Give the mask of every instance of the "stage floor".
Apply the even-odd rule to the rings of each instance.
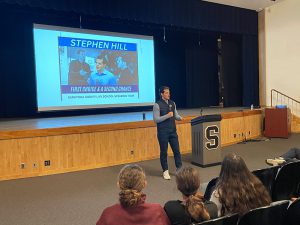
[[[107,124],[115,124],[119,123],[132,122],[143,121],[143,112],[146,116],[146,120],[152,120],[153,116],[152,111],[143,111],[139,112],[126,113],[106,114],[88,115],[80,116],[60,117],[42,118],[26,119],[28,118],[6,119],[0,119],[0,131],[6,131],[29,130],[34,129],[57,128],[65,127],[82,126],[96,125]],[[225,112],[235,112],[247,109],[246,107],[230,107],[226,108],[214,107],[202,107],[202,115],[219,114]],[[200,116],[201,112],[201,108],[194,108],[190,109],[178,109],[179,114],[184,117],[189,116]]]

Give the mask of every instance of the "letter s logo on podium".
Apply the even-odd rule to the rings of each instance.
[[[205,147],[209,150],[217,149],[219,146],[219,127],[216,125],[210,125],[212,126],[207,126],[205,129],[205,139],[206,139],[205,143]]]

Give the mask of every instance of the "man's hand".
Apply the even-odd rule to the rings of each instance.
[[[169,112],[167,115],[169,116],[169,118],[173,117],[173,112]]]

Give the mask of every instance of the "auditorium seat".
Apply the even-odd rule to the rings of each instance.
[[[299,195],[300,173],[300,161],[298,162],[293,162],[286,164],[280,168],[273,185],[272,194],[272,199],[273,201],[286,200],[290,200],[292,196],[293,197],[298,197]]]
[[[280,167],[281,166],[273,166],[268,168],[260,169],[252,171],[252,173],[256,176],[257,176],[267,189],[269,191],[270,195],[272,194],[272,190],[275,179],[276,176]]]
[[[231,214],[233,215],[229,215],[227,216],[221,217],[214,219],[199,223],[195,224],[198,225],[236,225],[239,217],[238,214]]]
[[[293,202],[289,207],[287,211],[286,217],[285,218],[284,225],[299,225],[300,223],[300,198],[299,198]]]
[[[287,201],[281,201],[273,203],[269,206],[262,207],[254,209],[251,210],[242,216],[241,217],[238,223],[238,225],[284,225],[283,221],[284,221],[287,212],[287,208],[289,204],[289,201],[285,200]]]
[[[204,199],[208,200],[206,201],[210,200],[211,195],[215,188],[215,186],[218,180],[218,177],[214,177],[216,178],[211,179],[207,185],[204,195]]]

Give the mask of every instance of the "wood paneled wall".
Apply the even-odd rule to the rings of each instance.
[[[221,123],[221,140],[222,146],[226,146],[240,142],[246,140],[252,139],[257,137],[262,136],[263,124],[263,119],[262,115],[261,110],[254,110],[252,111],[246,111],[230,113],[223,113]]]
[[[0,180],[21,178],[38,176],[90,169],[146,160],[159,158],[159,147],[156,136],[156,129],[155,124],[151,121],[141,121],[139,122],[134,122],[109,125],[101,125],[74,127],[58,128],[26,131],[4,132],[0,132],[0,156],[1,160],[0,169]],[[233,144],[243,140],[246,135],[247,139],[260,136],[262,131],[262,118],[260,109],[254,111],[222,114],[221,129],[221,138],[222,146]],[[180,145],[182,153],[187,153],[191,152],[191,130],[190,121],[193,117],[188,117],[177,124]],[[45,160],[50,160],[50,166],[44,166]],[[20,166],[23,163],[25,167]]]

